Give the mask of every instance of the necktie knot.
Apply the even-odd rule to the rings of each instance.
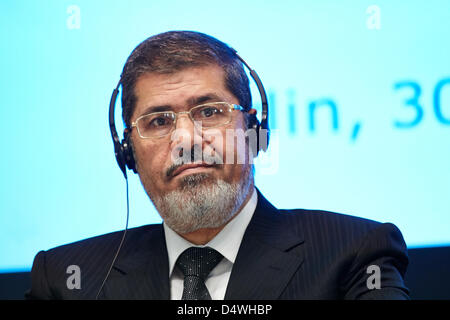
[[[196,276],[200,278],[204,281],[215,266],[220,262],[223,257],[220,253],[215,250],[211,248],[206,247],[202,248],[196,247],[190,247],[183,252],[179,257],[176,263],[185,276]]]

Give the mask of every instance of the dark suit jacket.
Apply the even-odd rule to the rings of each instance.
[[[403,280],[408,262],[406,246],[400,231],[392,224],[383,224],[370,220],[329,212],[313,210],[278,210],[267,201],[258,190],[258,203],[253,217],[244,235],[227,287],[225,299],[408,299],[408,291]],[[94,299],[109,268],[123,232],[115,232],[40,252],[36,255],[32,269],[32,285],[26,297],[30,299]],[[108,279],[100,295],[99,299],[169,299],[169,271],[167,251],[162,224],[156,224],[129,229],[124,244]],[[66,269],[71,265],[78,265],[80,272],[80,289],[69,289],[66,282],[71,275]],[[373,274],[367,270],[371,264],[380,267],[380,289],[368,288],[368,278]]]

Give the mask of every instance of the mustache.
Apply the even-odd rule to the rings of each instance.
[[[223,160],[221,156],[215,152],[211,154],[207,152],[204,152],[200,146],[195,146],[190,149],[180,148],[178,154],[174,158],[174,154],[172,154],[172,159],[173,163],[166,169],[166,176],[171,177],[176,170],[183,165],[187,164],[198,163],[205,163],[209,165],[214,165],[223,164]]]

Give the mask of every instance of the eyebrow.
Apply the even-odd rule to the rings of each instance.
[[[192,107],[208,102],[216,102],[223,101],[224,99],[218,95],[214,93],[209,93],[196,97],[192,97],[186,100],[188,107]],[[140,116],[144,115],[155,112],[173,111],[174,108],[170,105],[160,105],[158,106],[150,106],[144,109],[144,110]]]
[[[213,102],[223,101],[224,99],[218,95],[214,93],[209,93],[201,96],[188,99],[188,105],[190,105],[192,107],[203,103],[210,102],[215,101]]]

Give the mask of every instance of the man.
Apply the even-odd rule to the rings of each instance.
[[[81,241],[38,253],[33,264],[31,289],[26,297],[40,299],[93,299],[97,297],[101,299],[407,299],[409,293],[402,280],[408,263],[405,243],[399,230],[393,225],[329,212],[305,210],[279,210],[272,206],[254,186],[252,158],[256,155],[248,134],[243,150],[226,132],[251,129],[257,111],[252,109],[249,82],[242,65],[231,48],[214,38],[197,32],[168,32],[148,38],[134,50],[126,62],[122,76],[122,93],[123,116],[141,183],[163,219],[163,224],[143,226],[129,230],[109,276],[108,269],[123,233],[117,232]],[[74,285],[68,266],[77,266],[80,277]]]

